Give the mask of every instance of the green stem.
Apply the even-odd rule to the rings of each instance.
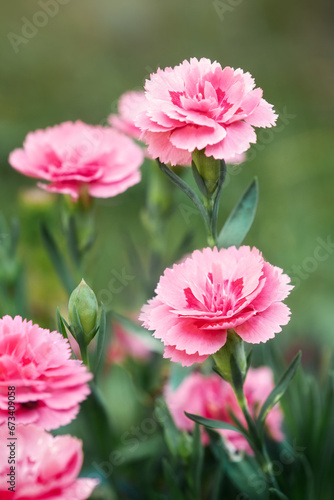
[[[256,459],[267,479],[269,484],[274,488],[280,491],[278,484],[274,475],[273,474],[272,465],[264,442],[259,435],[254,421],[251,415],[249,410],[247,401],[243,391],[237,390],[232,386],[236,395],[239,405],[244,415],[245,419],[247,423],[249,434],[252,439],[254,446],[253,450],[255,454]]]

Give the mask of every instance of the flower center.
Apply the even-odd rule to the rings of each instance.
[[[202,299],[200,300],[196,298],[190,287],[184,289],[185,298],[190,309],[220,313],[227,316],[233,313],[236,305],[240,305],[240,301],[244,300],[242,297],[243,283],[243,279],[239,278],[231,281],[229,280],[214,281],[212,273],[208,273],[206,283],[205,293],[202,294]]]

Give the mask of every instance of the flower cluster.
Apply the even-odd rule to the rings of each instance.
[[[56,331],[51,332],[17,316],[13,318],[6,316],[0,320],[0,435],[8,434],[8,386],[15,386],[15,434],[18,452],[16,466],[15,493],[9,491],[7,482],[9,470],[8,457],[4,452],[5,446],[0,452],[0,495],[2,499],[10,498],[14,500],[32,499],[49,500],[59,498],[81,500],[88,498],[97,482],[90,479],[77,479],[83,460],[81,442],[69,436],[52,437],[46,430],[55,429],[72,421],[79,411],[79,405],[91,392],[87,383],[92,377],[80,360],[70,359],[71,353],[69,343]]]
[[[191,431],[195,423],[184,415],[185,411],[208,418],[234,424],[242,431],[219,430],[229,451],[253,452],[269,482],[276,489],[276,483],[256,420],[263,404],[274,388],[273,375],[269,368],[247,369],[243,342],[256,344],[273,338],[289,321],[290,311],[284,301],[291,291],[290,279],[281,269],[266,262],[258,249],[246,246],[217,249],[217,226],[219,199],[224,178],[224,163],[238,163],[244,160],[244,154],[256,140],[255,128],[275,126],[277,116],[250,74],[209,60],[192,58],[173,68],[160,69],[146,81],[145,91],[126,92],[119,101],[118,115],[110,115],[108,127],[86,125],[80,121],[64,123],[28,134],[22,148],[14,150],[9,157],[9,164],[20,173],[44,181],[37,186],[47,191],[69,195],[75,201],[89,197],[107,198],[118,195],[140,181],[140,168],[146,156],[172,166],[193,164],[193,172],[204,201],[173,171],[160,163],[161,169],[186,193],[200,211],[208,228],[208,243],[215,247],[198,250],[171,268],[166,269],[155,290],[156,294],[142,309],[140,316],[143,326],[164,343],[164,357],[188,366],[214,356],[221,377],[193,372],[175,389],[167,383],[164,394],[174,420],[181,430]],[[59,332],[44,329],[20,317],[5,316],[0,322],[0,434],[4,434],[8,417],[8,386],[15,386],[15,412],[18,450],[15,492],[8,493],[6,479],[10,471],[4,452],[0,450],[0,493],[2,499],[27,500],[88,499],[98,481],[78,477],[83,462],[82,443],[69,435],[54,437],[47,432],[69,423],[77,416],[80,404],[90,393],[88,382],[93,378],[80,359],[71,359],[70,343]],[[102,357],[105,314],[97,326],[98,305],[94,292],[82,281],[69,298],[69,314],[73,345],[88,367],[87,347],[96,335],[95,374]],[[145,361],[152,353],[148,344],[137,337],[129,335],[120,325],[115,325],[113,341],[107,353],[107,361],[121,363],[129,356]],[[282,440],[282,412],[276,404],[265,422],[267,434],[274,440]],[[205,445],[210,438],[202,428],[202,440]],[[145,141],[147,150],[139,146],[135,141]],[[79,254],[82,248],[77,246],[71,254]],[[293,376],[294,365],[288,375]]]

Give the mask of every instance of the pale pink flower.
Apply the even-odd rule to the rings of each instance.
[[[194,427],[194,422],[184,415],[184,411],[207,418],[223,421],[235,425],[229,413],[231,411],[245,427],[247,427],[245,419],[239,406],[231,385],[215,374],[209,376],[205,376],[199,373],[191,373],[174,392],[168,384],[165,388],[165,396],[167,404],[178,428],[182,430],[191,431]],[[260,408],[274,387],[273,374],[267,366],[256,369],[249,369],[244,386],[244,391],[252,417],[257,416]],[[275,440],[282,441],[284,437],[281,430],[283,416],[279,406],[275,406],[269,414],[266,420],[266,431]],[[239,432],[228,430],[217,430],[226,440],[228,447],[232,450],[244,450],[251,454],[251,449],[246,439]],[[202,432],[202,443],[207,444],[209,440],[207,433]]]
[[[16,441],[12,441],[15,446],[15,493],[8,490],[11,485],[6,481],[10,481],[10,466],[8,462],[9,448],[1,445],[0,454],[0,496],[2,500],[84,500],[89,498],[98,481],[91,478],[78,478],[83,462],[82,442],[76,438],[66,435],[54,437],[36,425],[17,425],[15,432]],[[8,443],[8,427],[4,424],[0,429],[1,443]]]
[[[152,351],[145,342],[145,340],[136,335],[132,334],[124,329],[122,325],[115,323],[113,330],[113,335],[107,356],[109,362],[121,364],[126,358],[131,357],[131,358],[143,361],[147,360],[152,355]]]
[[[9,162],[13,168],[28,176],[42,179],[49,182],[49,184],[39,183],[39,187],[54,192],[69,194],[74,200],[78,199],[81,191],[88,192],[91,197],[106,198],[116,196],[140,181],[140,173],[139,168],[143,162],[143,150],[128,137],[121,133],[108,127],[94,126],[77,121],[78,122],[66,122],[50,128],[29,133],[25,140],[23,148],[14,150],[9,157]]]
[[[229,67],[222,68],[220,64],[204,58],[198,60],[194,58],[173,68],[160,69],[147,80],[145,85],[147,102],[146,109],[140,113],[135,121],[137,126],[143,131],[142,138],[148,146],[148,151],[151,156],[171,165],[189,165],[191,153],[196,149],[205,151],[206,156],[234,163],[240,154],[249,149],[251,143],[256,143],[256,135],[253,127],[270,127],[274,125],[277,118],[272,106],[262,98],[262,88],[255,88],[254,80],[249,73],[245,73],[240,69],[235,70]]]
[[[0,424],[8,422],[8,386],[15,386],[15,417],[17,423],[29,424],[33,423],[47,430],[55,429],[72,421],[76,416],[79,410],[79,405],[88,395],[90,391],[87,383],[92,377],[80,360],[70,359],[71,353],[68,341],[64,339],[60,333],[43,329],[30,321],[24,320],[19,316],[12,318],[6,315],[0,322]]]
[[[203,361],[216,352],[226,343],[228,329],[232,329],[245,341],[251,343],[265,342],[274,337],[289,320],[290,309],[281,301],[286,298],[293,287],[289,285],[290,279],[281,269],[270,264],[264,260],[259,250],[245,246],[238,248],[234,247],[219,250],[206,248],[202,251],[197,250],[183,262],[165,270],[156,288],[156,296],[143,306],[140,318],[146,328],[153,331],[156,338],[161,339],[165,346],[164,356],[175,362],[181,361],[184,366]]]
[[[118,114],[111,114],[108,118],[110,125],[121,132],[137,140],[140,140],[141,133],[141,129],[135,125],[135,119],[138,115],[140,113],[146,109],[147,100],[144,91],[128,91],[121,96],[118,102]]]

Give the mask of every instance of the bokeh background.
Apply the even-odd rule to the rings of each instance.
[[[334,7],[331,1],[278,2],[235,0],[218,1],[196,0],[68,0],[58,4],[58,12],[33,34],[25,25],[34,19],[43,2],[16,0],[1,5],[0,156],[0,189],[1,211],[8,221],[13,215],[19,218],[21,226],[19,254],[27,281],[26,292],[30,316],[46,325],[54,320],[54,305],[65,307],[67,298],[50,264],[40,239],[39,225],[46,213],[54,219],[56,211],[52,203],[34,200],[25,190],[36,185],[34,180],[25,178],[10,168],[7,161],[10,151],[21,144],[29,131],[70,120],[80,119],[92,124],[105,123],[108,114],[116,109],[118,97],[126,90],[142,88],[146,77],[158,67],[173,66],[192,56],[207,58],[250,71],[264,91],[265,97],[281,115],[275,130],[258,133],[258,143],[249,153],[249,160],[236,172],[230,171],[222,202],[221,217],[225,217],[254,176],[258,176],[260,184],[260,199],[257,217],[245,243],[260,247],[268,260],[289,272],[297,286],[288,301],[292,309],[292,319],[283,336],[298,342],[322,343],[326,347],[334,344],[334,315],[333,300],[334,278],[333,168],[334,164],[333,125],[334,64],[333,23]],[[145,257],[147,238],[142,222],[141,212],[145,199],[146,166],[143,166],[144,182],[113,200],[97,201],[95,208],[98,221],[98,242],[87,272],[88,279],[96,291],[107,289],[113,270],[125,268],[134,278],[113,300],[113,307],[137,309],[145,299],[139,275],[129,262],[123,235],[127,232],[139,252]],[[201,220],[195,214],[187,222],[176,209],[168,227],[168,251],[186,231],[193,227],[195,235],[189,249],[206,245]],[[31,36],[15,45],[13,34],[22,36],[25,28]],[[179,203],[187,203],[180,194]]]

